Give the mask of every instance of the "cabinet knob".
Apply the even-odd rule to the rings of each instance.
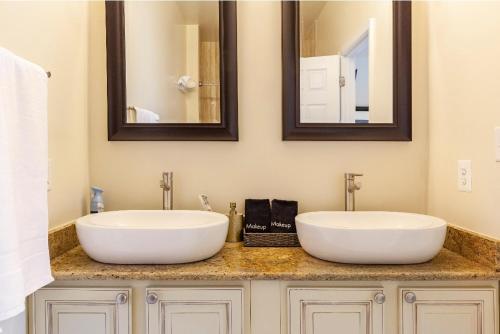
[[[381,304],[385,303],[386,298],[385,294],[381,293],[377,293],[374,297],[374,301],[378,304]]]
[[[415,302],[417,298],[416,297],[415,293],[411,292],[407,292],[406,294],[405,292],[404,298],[407,303],[411,303],[410,304]]]
[[[146,300],[147,304],[156,304],[158,301],[158,296],[154,293],[149,293],[148,295],[147,293]]]
[[[128,299],[128,298],[127,294],[123,293],[119,293],[116,297],[116,303],[119,304],[123,304],[127,303]]]

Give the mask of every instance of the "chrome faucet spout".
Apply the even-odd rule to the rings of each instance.
[[[356,182],[356,177],[360,177],[364,175],[363,174],[351,173],[345,173],[345,211],[355,211],[355,192],[361,189],[361,184],[360,182]]]
[[[162,174],[162,178],[160,181],[160,188],[162,188],[163,192],[163,210],[172,210],[173,208],[173,172],[163,172]]]

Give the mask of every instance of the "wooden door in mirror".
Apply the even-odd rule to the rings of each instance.
[[[236,1],[106,1],[107,84],[108,102],[108,141],[238,141],[238,119]]]
[[[367,141],[412,141],[411,37],[411,1],[394,1],[353,2],[347,1],[282,1],[282,65],[283,103],[282,140]]]

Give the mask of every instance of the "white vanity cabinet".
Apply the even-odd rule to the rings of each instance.
[[[150,288],[146,289],[147,315],[147,334],[191,334],[195,333],[206,334],[244,334],[243,323],[243,288]]]
[[[281,289],[287,294],[283,301],[288,310],[287,316],[282,319],[282,334],[430,334],[498,334],[498,317],[497,282],[475,284],[461,282],[424,282],[413,285],[402,282],[381,282],[379,288],[364,288],[362,283],[357,287],[349,287],[347,282],[341,284],[333,282],[332,287],[325,283],[312,283],[297,287],[289,286]]]
[[[372,281],[202,281],[147,281],[135,280],[126,281],[60,281],[38,291],[30,298],[30,334],[498,334],[498,281],[424,281],[420,282]]]
[[[401,334],[496,334],[495,324],[496,312],[496,296],[495,289],[444,289],[440,288],[410,289],[400,289]]]
[[[386,299],[382,289],[346,288],[290,288],[288,292],[289,307],[288,314],[288,320],[289,334],[330,334],[334,333],[349,334],[383,334],[383,304]]]
[[[130,316],[131,310],[130,303],[131,289],[97,288],[45,288],[35,292],[31,299],[31,307],[30,328],[32,334],[131,334],[130,327]]]

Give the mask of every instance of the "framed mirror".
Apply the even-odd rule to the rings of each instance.
[[[283,140],[379,141],[411,141],[411,1],[282,1],[283,113]]]
[[[237,63],[236,20],[236,1],[106,1],[107,84],[108,96],[108,140],[113,141],[161,140],[238,141]]]

